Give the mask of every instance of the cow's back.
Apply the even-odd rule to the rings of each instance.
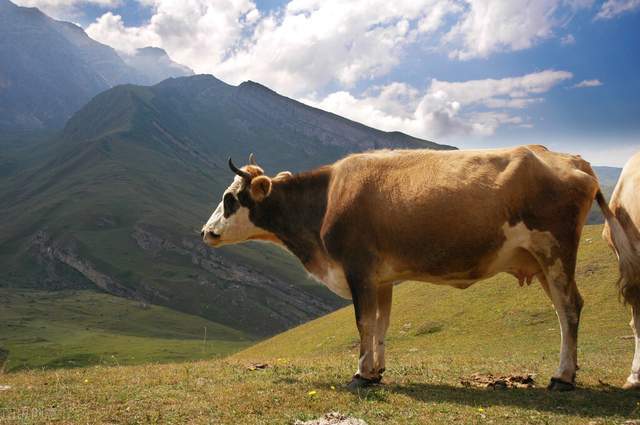
[[[597,188],[597,182],[589,165],[578,157],[553,153],[539,145],[506,149],[471,151],[382,151],[353,155],[335,163],[328,198],[328,205],[323,228],[326,246],[339,258],[361,255],[357,260],[365,265],[374,256],[395,259],[400,266],[434,275],[449,275],[463,272],[467,275],[482,274],[480,269],[505,241],[504,228],[522,223],[528,227],[558,233],[560,237],[573,237],[563,234],[573,221],[584,219]]]

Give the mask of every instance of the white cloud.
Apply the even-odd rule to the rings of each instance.
[[[346,2],[339,0],[292,0],[280,11],[262,17],[253,3],[247,0],[197,0],[186,2],[175,0],[153,0],[154,14],[148,24],[137,27],[125,27],[121,18],[110,13],[105,14],[87,28],[89,35],[118,49],[128,51],[150,44],[162,47],[176,60],[189,66],[198,72],[210,72],[234,84],[249,79],[258,80],[289,95],[308,93],[333,82],[348,87],[363,79],[373,78],[386,74],[400,62],[405,48],[421,36],[439,30],[447,15],[461,11],[458,0],[421,0],[401,1],[375,0]]]
[[[591,79],[593,80],[584,80],[572,86],[572,88],[586,88],[602,86],[603,84],[600,80],[596,79]]]
[[[598,13],[596,14],[595,19],[610,19],[616,17],[621,14],[628,12],[634,11],[640,9],[640,0],[608,0],[603,3]]]
[[[212,67],[216,74],[233,83],[248,79],[256,79],[289,95],[302,95],[320,89],[332,83],[348,88],[362,80],[369,80],[386,74],[400,63],[406,48],[423,35],[437,30],[442,24],[445,16],[458,10],[452,0],[419,0],[390,2],[386,0],[355,1],[345,2],[341,0],[292,0],[281,13],[265,17],[257,26],[252,36],[222,62]]]
[[[152,6],[154,13],[147,24],[137,27],[126,27],[120,16],[108,12],[86,28],[87,33],[93,38],[126,52],[130,52],[136,48],[152,45],[163,48],[178,62],[188,65],[198,72],[210,72],[215,70],[215,65],[221,63],[234,47],[242,41],[243,31],[255,24],[261,15],[251,0],[194,0],[187,2],[179,0],[144,0],[144,4]]]
[[[116,7],[122,4],[122,0],[13,0],[17,5],[28,7],[37,7],[47,14],[57,19],[71,19],[79,15],[78,7],[84,4],[89,4],[105,8],[112,7]]]
[[[590,6],[594,0],[512,0],[506,1],[484,0],[466,0],[468,4],[468,10],[443,38],[444,45],[451,47],[450,57],[465,60],[476,58],[485,58],[496,52],[524,50],[531,47],[540,41],[552,37],[556,28],[564,26],[576,10]]]
[[[576,40],[573,34],[568,34],[562,37],[561,37],[560,41],[562,45],[571,45],[575,44]]]
[[[576,10],[590,5],[594,0],[512,0],[500,2],[493,0],[341,0],[292,0],[279,10],[263,16],[251,0],[137,0],[153,7],[153,15],[148,23],[135,27],[126,27],[119,16],[107,12],[86,29],[90,36],[126,52],[147,45],[162,47],[177,61],[189,66],[197,72],[211,73],[233,84],[249,79],[257,80],[289,96],[303,96],[332,86],[347,90],[362,81],[373,80],[387,74],[401,63],[409,48],[419,46],[429,49],[445,49],[452,58],[463,59],[486,57],[495,52],[525,49],[554,35],[554,30],[566,24]]]
[[[312,98],[303,100],[308,104],[318,107],[383,130],[400,130],[419,137],[444,139],[454,136],[464,134],[480,136],[490,136],[500,127],[505,125],[532,126],[523,116],[513,114],[513,109],[521,109],[533,103],[542,102],[540,95],[563,81],[572,78],[572,74],[565,71],[546,70],[517,77],[452,82],[433,80],[424,95],[419,95],[417,90],[405,84],[395,83],[372,90],[363,97],[358,98],[345,91],[335,92],[320,100]]]

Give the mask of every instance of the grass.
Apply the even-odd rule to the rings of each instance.
[[[212,358],[227,355],[249,345],[252,341],[241,332],[201,318],[181,313],[162,307],[142,304],[90,290],[49,292],[0,288],[0,346],[9,351],[9,356],[5,366],[6,371],[29,369],[69,368],[101,364],[114,365],[156,362],[171,362]],[[206,342],[204,337],[205,327],[207,334]]]
[[[111,367],[103,366],[67,370],[14,372],[0,377],[0,384],[12,387],[0,393],[0,416],[21,422],[114,423],[205,423],[254,424],[291,423],[296,419],[310,419],[335,410],[367,420],[369,424],[531,423],[538,424],[616,424],[640,419],[640,395],[618,389],[628,373],[633,350],[628,310],[619,303],[614,285],[616,274],[615,259],[600,238],[600,225],[586,228],[579,257],[578,284],[585,299],[579,346],[578,390],[570,393],[551,393],[543,389],[558,363],[559,328],[550,303],[537,283],[521,289],[512,277],[500,276],[463,291],[421,283],[405,283],[396,288],[387,351],[387,371],[384,385],[355,395],[342,388],[356,367],[357,340],[352,309],[348,307],[298,327],[223,359],[172,364]],[[495,374],[529,372],[536,374],[537,389],[489,390],[462,387],[459,378],[476,372],[487,372]],[[249,371],[247,365],[253,362],[266,362],[271,366],[264,370]]]

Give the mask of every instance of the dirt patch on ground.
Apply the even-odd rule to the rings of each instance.
[[[266,369],[270,367],[267,363],[252,363],[248,365],[247,364],[247,369],[251,371],[262,370]]]
[[[361,419],[346,416],[340,413],[336,412],[331,412],[326,414],[321,418],[314,419],[309,421],[302,421],[298,420],[294,422],[294,425],[367,425],[367,423]]]
[[[534,388],[535,386],[534,374],[524,373],[526,374],[514,374],[495,376],[491,374],[474,373],[468,377],[462,377],[459,382],[466,387],[488,388],[495,389],[522,388]]]

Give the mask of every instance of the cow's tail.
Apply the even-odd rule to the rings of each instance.
[[[635,248],[632,242],[618,219],[609,207],[601,191],[599,189],[596,195],[596,200],[602,212],[609,227],[611,240],[618,258],[619,270],[618,288],[625,303],[640,303],[640,254]]]

